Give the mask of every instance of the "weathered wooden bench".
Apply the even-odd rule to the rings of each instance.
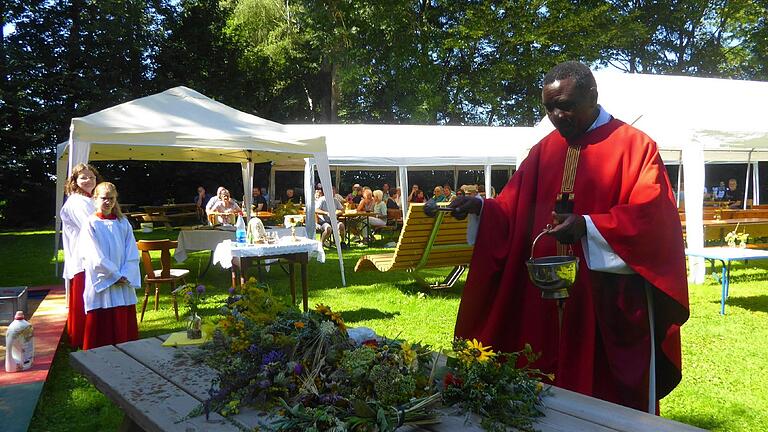
[[[449,288],[458,280],[469,264],[472,256],[473,246],[466,242],[467,220],[457,220],[443,212],[438,212],[434,218],[426,216],[423,210],[424,204],[412,204],[402,227],[397,245],[393,253],[366,255],[360,258],[356,264],[355,271],[377,270],[383,272],[402,270],[412,272],[418,281],[433,288]],[[429,285],[418,273],[421,269],[454,267],[442,283]]]

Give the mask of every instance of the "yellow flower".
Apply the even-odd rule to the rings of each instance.
[[[417,354],[410,343],[405,340],[401,345],[402,355],[404,363],[407,367],[412,368],[416,366],[416,360]]]
[[[304,328],[305,326],[305,324],[301,321],[296,321],[298,322],[294,322],[294,327],[298,329]]]
[[[316,311],[321,314],[326,315],[330,314],[331,312],[330,308],[321,303],[322,304],[317,304],[315,307],[315,311]]]
[[[460,359],[466,363],[469,363],[475,361],[482,363],[487,361],[495,357],[495,351],[491,350],[491,346],[483,346],[481,342],[480,342],[475,339],[466,341],[466,348],[462,350],[459,354]]]

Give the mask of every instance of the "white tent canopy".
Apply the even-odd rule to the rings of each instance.
[[[407,187],[407,170],[444,169],[485,169],[485,188],[490,191],[492,166],[514,166],[521,157],[521,152],[531,148],[533,137],[533,128],[521,127],[453,126],[383,125],[362,124],[340,125],[286,125],[287,130],[295,135],[320,135],[325,136],[330,166],[347,169],[382,169],[398,171],[398,184],[402,187]],[[274,169],[297,169],[305,168],[294,161],[279,161]],[[407,210],[407,192],[402,195],[401,209]]]
[[[596,71],[595,75],[599,95],[598,102],[612,115],[642,130],[657,142],[663,159],[672,164],[682,160],[684,168],[686,199],[686,235],[689,249],[703,247],[702,201],[704,184],[704,163],[754,163],[768,160],[768,129],[761,106],[768,97],[768,82],[763,82],[674,76],[628,74],[612,71]],[[703,259],[691,259],[692,279],[698,282],[703,278]],[[536,128],[536,137],[541,138],[553,128],[546,116]]]
[[[241,163],[244,183],[245,208],[250,208],[253,166],[256,162],[279,161],[304,163],[305,158],[312,158],[318,167],[322,185],[326,193],[331,193],[330,174],[324,137],[316,136],[298,139],[287,132],[284,126],[232,108],[185,87],[175,87],[164,92],[127,102],[81,118],[72,118],[69,141],[59,146],[57,156],[56,244],[58,248],[59,212],[63,202],[63,186],[69,172],[76,164],[97,160],[145,160],[168,161],[221,162]],[[337,245],[343,285],[345,281],[341,251]],[[339,235],[333,223],[335,239],[340,246]]]

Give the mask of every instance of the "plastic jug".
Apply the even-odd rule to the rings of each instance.
[[[33,327],[25,318],[23,311],[18,311],[15,316],[15,320],[9,325],[6,335],[6,353],[5,368],[6,372],[20,372],[32,367],[34,355],[34,348]]]
[[[237,221],[235,226],[236,230],[236,242],[242,245],[246,243],[246,226],[243,219],[242,215],[238,215]]]

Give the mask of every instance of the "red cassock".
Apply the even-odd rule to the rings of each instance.
[[[581,259],[577,279],[566,302],[560,334],[556,301],[542,299],[539,289],[529,281],[525,261],[530,257],[533,238],[552,222],[552,214],[561,186],[568,143],[556,130],[534,147],[497,198],[484,203],[475,247],[459,310],[455,333],[457,337],[477,339],[499,351],[518,351],[528,342],[541,356],[534,366],[556,375],[554,385],[641,410],[647,410],[650,366],[650,337],[646,285],[650,284],[653,305],[656,352],[656,380],[657,400],[670,392],[681,379],[680,327],[689,317],[686,271],[681,227],[669,180],[655,143],[644,133],[615,119],[570,142],[581,147],[574,185],[574,213],[590,216],[595,226],[614,251],[637,274],[623,275],[588,270],[580,242],[573,245],[573,253]],[[557,255],[555,238],[543,236],[536,246],[535,256]]]
[[[67,332],[71,347],[74,349],[82,348],[83,342],[83,337],[86,317],[85,312],[83,296],[85,281],[85,271],[76,274],[70,281],[69,302],[68,300],[69,309],[67,317]]]
[[[135,305],[129,305],[107,308],[95,309],[86,313],[83,344],[84,350],[136,340],[138,339],[138,326],[136,316],[136,309]]]

